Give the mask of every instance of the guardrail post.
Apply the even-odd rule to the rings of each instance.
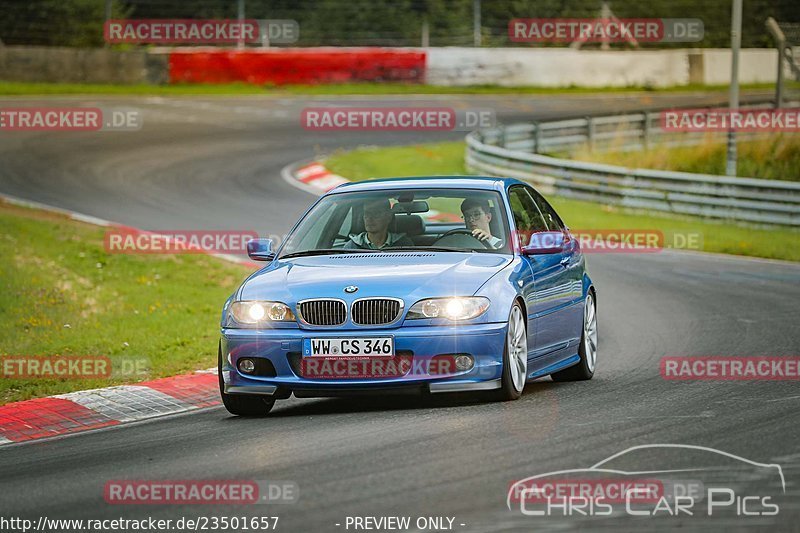
[[[500,125],[499,127],[500,131],[500,135],[498,141],[500,147],[504,148],[506,147],[507,139],[507,134],[506,129],[504,125]]]
[[[647,112],[643,112],[643,119],[642,142],[644,150],[648,150],[650,142],[650,114]]]
[[[245,19],[245,0],[238,0],[237,11],[237,17],[240,29],[244,23]],[[242,49],[246,46],[243,38],[239,38],[237,42],[237,49]]]
[[[778,53],[778,66],[776,82],[776,90],[774,107],[779,109],[782,105],[783,81],[783,74],[785,54],[786,40],[785,36],[774,18],[769,17],[766,22],[766,26],[768,30],[772,35],[775,40]]]
[[[533,123],[534,131],[534,142],[532,152],[536,154],[540,153],[541,134],[540,123],[537,121]]]
[[[113,11],[112,0],[105,0],[105,21],[108,22],[112,17]],[[108,40],[106,40],[104,44],[105,49],[110,47]],[[782,64],[780,60],[778,62]]]
[[[594,139],[595,135],[593,118],[587,115],[586,119],[586,123],[587,135],[586,133],[587,140],[587,144],[589,152],[592,152],[594,148]]]

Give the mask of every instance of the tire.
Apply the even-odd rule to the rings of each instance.
[[[525,315],[519,303],[515,302],[510,311],[503,358],[503,368],[500,389],[495,391],[495,398],[500,401],[510,401],[519,399],[522,395],[527,376],[527,331]]]
[[[592,379],[596,368],[597,349],[597,321],[596,304],[593,292],[589,291],[586,298],[584,308],[582,333],[578,353],[580,357],[580,361],[575,365],[558,372],[551,374],[551,378],[557,382],[579,381]]]
[[[276,399],[259,395],[227,394],[224,391],[224,382],[222,374],[222,358],[221,347],[218,351],[218,378],[220,393],[223,403],[228,412],[234,415],[241,416],[263,416],[268,414],[274,405]]]

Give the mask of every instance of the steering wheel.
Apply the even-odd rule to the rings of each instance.
[[[464,234],[468,235],[483,245],[486,249],[491,249],[491,247],[487,241],[482,241],[473,235],[472,236],[472,231],[467,228],[455,228],[457,229],[450,230],[446,232],[435,241],[438,242],[446,237],[450,235],[460,234]]]

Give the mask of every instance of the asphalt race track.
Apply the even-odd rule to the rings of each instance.
[[[777,516],[754,519],[725,515],[715,519],[714,529],[764,526],[796,531],[800,522],[800,390],[795,382],[678,382],[661,379],[658,362],[665,355],[782,356],[800,354],[800,265],[695,253],[666,251],[658,254],[590,255],[589,268],[599,290],[600,350],[597,375],[588,383],[553,383],[548,379],[529,384],[521,401],[505,403],[476,403],[458,396],[421,399],[290,400],[277,403],[269,418],[257,419],[232,418],[222,407],[118,428],[0,449],[0,506],[6,514],[28,517],[73,518],[240,516],[280,516],[279,531],[345,531],[346,516],[450,516],[459,532],[539,529],[543,524],[505,507],[509,483],[539,473],[590,466],[633,445],[658,443],[692,444],[719,449],[757,462],[781,464],[787,485]],[[328,133],[304,131],[298,122],[300,109],[332,99],[246,97],[226,98],[47,98],[47,103],[138,107],[144,111],[144,128],[138,132],[80,133],[0,133],[0,192],[148,229],[239,229],[282,235],[315,197],[282,180],[280,170],[289,163],[323,153],[364,144],[401,144],[460,138],[464,133]],[[115,506],[104,503],[103,484],[113,479],[201,479],[293,480],[300,486],[300,499],[296,504],[240,507],[210,506]],[[717,101],[726,98],[679,94],[644,96],[414,97],[414,105],[435,104],[496,109],[501,121],[581,115],[618,110]],[[680,524],[693,530],[700,522],[667,517],[637,523],[626,517],[591,521],[593,527],[669,529]],[[547,522],[553,529],[576,525],[575,520]],[[208,367],[215,364],[216,346],[208,346]],[[2,104],[23,104],[21,99],[5,99]]]

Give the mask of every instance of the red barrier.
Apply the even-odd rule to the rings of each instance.
[[[169,56],[170,83],[220,83],[243,82],[255,84],[308,84],[380,81],[424,82],[426,55],[424,51],[372,48],[344,49],[322,48],[304,49],[172,51]]]

